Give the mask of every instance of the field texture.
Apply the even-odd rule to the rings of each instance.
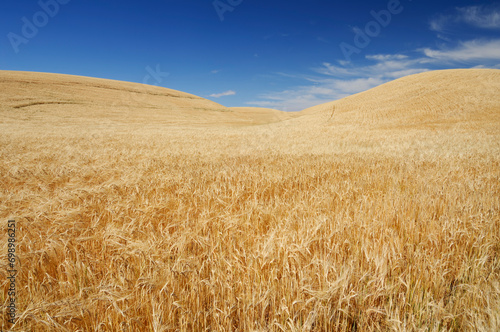
[[[0,151],[0,328],[15,331],[496,331],[500,330],[500,92],[500,70],[457,70],[414,75],[349,98],[290,115],[271,110],[228,109],[196,99],[200,113],[187,107],[163,109],[160,98],[155,109],[144,110],[100,103],[88,106],[35,104],[19,107],[23,92],[2,92]],[[17,322],[13,327],[7,320],[7,219],[17,220]],[[38,89],[23,78],[33,90],[32,100],[53,101],[57,93]],[[196,117],[191,125],[183,120],[187,115]],[[7,72],[3,81],[17,79]]]

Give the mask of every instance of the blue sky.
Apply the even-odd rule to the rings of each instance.
[[[213,100],[226,106],[254,106],[269,107],[287,111],[296,111],[353,94],[406,75],[436,69],[485,67],[500,68],[500,1],[359,0],[343,1],[321,0],[164,0],[160,1],[94,0],[19,0],[2,2],[0,14],[0,69],[63,73],[152,84],[187,92]]]

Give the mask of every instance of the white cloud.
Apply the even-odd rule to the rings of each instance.
[[[471,68],[478,69],[500,69],[500,64],[496,64],[498,65],[485,66],[487,65],[478,65]]]
[[[343,66],[336,66],[331,64],[327,62],[324,62],[322,67],[312,69],[318,73],[325,75],[334,76],[351,76],[356,74],[355,69]]]
[[[319,74],[341,78],[358,77],[382,77],[395,78],[405,76],[409,73],[414,73],[426,71],[427,69],[420,66],[426,62],[424,60],[419,58],[415,59],[410,59],[409,56],[398,54],[380,54],[376,55],[367,55],[365,58],[376,63],[376,64],[358,67],[344,65],[338,66],[325,62],[322,67],[312,69]]]
[[[394,60],[401,60],[406,59],[409,57],[408,56],[400,54],[379,54],[377,55],[368,55],[364,58],[371,60],[381,61]]]
[[[213,70],[212,69],[211,74],[216,74],[220,72],[220,70]]]
[[[427,48],[422,50],[425,55],[430,58],[443,61],[456,61],[491,60],[500,61],[500,39],[488,41],[482,40],[474,40],[460,43],[460,45],[454,49],[442,50],[438,50]]]
[[[231,90],[228,90],[228,91],[220,93],[215,94],[211,94],[210,97],[219,98],[225,96],[237,95],[236,94],[236,92]]]
[[[364,91],[386,82],[382,79],[378,78],[359,78],[350,80],[336,79],[327,79],[321,80],[319,84],[310,86],[301,86],[291,89],[274,93],[270,93],[259,96],[261,100],[249,102],[246,104],[262,107],[268,107],[278,109],[285,111],[299,111],[309,107],[343,98],[358,92]]]
[[[491,29],[500,29],[500,8],[494,8],[482,6],[471,6],[457,9],[460,14],[463,21],[470,25],[475,26],[480,28]]]
[[[445,41],[446,42],[452,42],[452,39],[451,39],[446,36],[442,34],[438,33],[437,35],[437,39],[438,38]]]
[[[500,6],[494,6],[476,5],[478,6],[459,7],[455,9],[454,13],[447,15],[441,15],[434,18],[428,23],[431,30],[443,33],[449,32],[453,27],[460,24],[464,24],[478,28],[485,29],[500,29]]]
[[[347,95],[358,93],[362,91],[365,91],[377,86],[386,82],[386,80],[380,77],[372,77],[368,78],[361,78],[350,80],[333,80],[331,83],[334,91],[337,91],[337,94],[344,95],[349,94]]]
[[[430,20],[429,25],[430,30],[440,32],[445,32],[445,28],[452,22],[455,20],[452,16],[443,16],[443,15]]]

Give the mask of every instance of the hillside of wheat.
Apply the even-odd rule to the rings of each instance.
[[[460,70],[450,70],[432,71],[400,78],[367,91],[339,100],[309,108],[301,112],[312,116],[317,121],[329,120],[329,125],[350,124],[394,128],[437,126],[447,128],[461,122],[468,124],[479,124],[483,127],[490,127],[494,129],[500,120],[500,98],[497,97],[500,91],[500,71],[484,69],[464,69]]]
[[[3,123],[58,127],[76,125],[96,126],[100,128],[122,126],[130,124],[151,126],[155,125],[207,125],[222,124],[241,125],[250,124],[255,121],[262,122],[259,117],[253,119],[249,113],[239,114],[238,110],[228,108],[212,101],[187,93],[161,87],[134,83],[58,74],[5,71],[0,71],[0,110]]]
[[[0,329],[15,331],[493,331],[500,331],[500,70],[471,69],[430,72],[402,78],[356,95],[292,114],[266,109],[228,108],[202,98],[169,89],[106,80],[35,73],[0,72]],[[16,220],[16,324],[8,321],[9,294],[7,220]]]

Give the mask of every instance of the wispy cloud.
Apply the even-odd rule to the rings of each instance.
[[[471,7],[457,8],[462,17],[463,21],[470,25],[475,26],[480,28],[491,29],[500,29],[500,7],[497,6],[496,8],[481,6],[469,6]]]
[[[316,40],[322,43],[329,44],[331,44],[331,42],[327,39],[323,37],[319,36],[315,38],[317,39]]]
[[[377,55],[367,55],[366,58],[372,60],[382,61],[395,60],[403,60],[408,58],[408,56],[407,55],[397,54],[379,54]]]
[[[478,65],[471,68],[478,69],[500,69],[500,64],[496,64],[498,65],[492,65],[488,66],[482,65]]]
[[[487,5],[476,5],[478,6],[457,7],[452,14],[437,16],[430,20],[429,25],[430,29],[442,33],[446,33],[458,25],[463,24],[483,29],[500,29],[500,6]]]
[[[221,93],[211,94],[210,97],[218,98],[226,96],[236,95],[236,92],[231,90],[229,90]]]
[[[395,78],[404,76],[410,69],[412,73],[425,71],[426,69],[419,66],[426,62],[419,58],[415,59],[410,59],[408,56],[400,54],[378,54],[374,55],[367,55],[366,59],[374,62],[374,64],[363,66],[354,67],[344,63],[340,63],[340,65],[335,65],[325,62],[321,67],[312,69],[316,72],[320,74],[342,78],[359,77],[379,77]]]
[[[442,33],[446,32],[445,29],[449,26],[451,22],[455,21],[455,20],[451,15],[449,16],[445,16],[441,15],[430,20],[429,22],[429,26],[430,30]]]
[[[458,47],[446,50],[438,50],[427,48],[423,49],[424,54],[429,58],[445,61],[460,61],[489,60],[495,60],[500,61],[500,39],[487,41],[483,40],[474,40],[460,43]]]

